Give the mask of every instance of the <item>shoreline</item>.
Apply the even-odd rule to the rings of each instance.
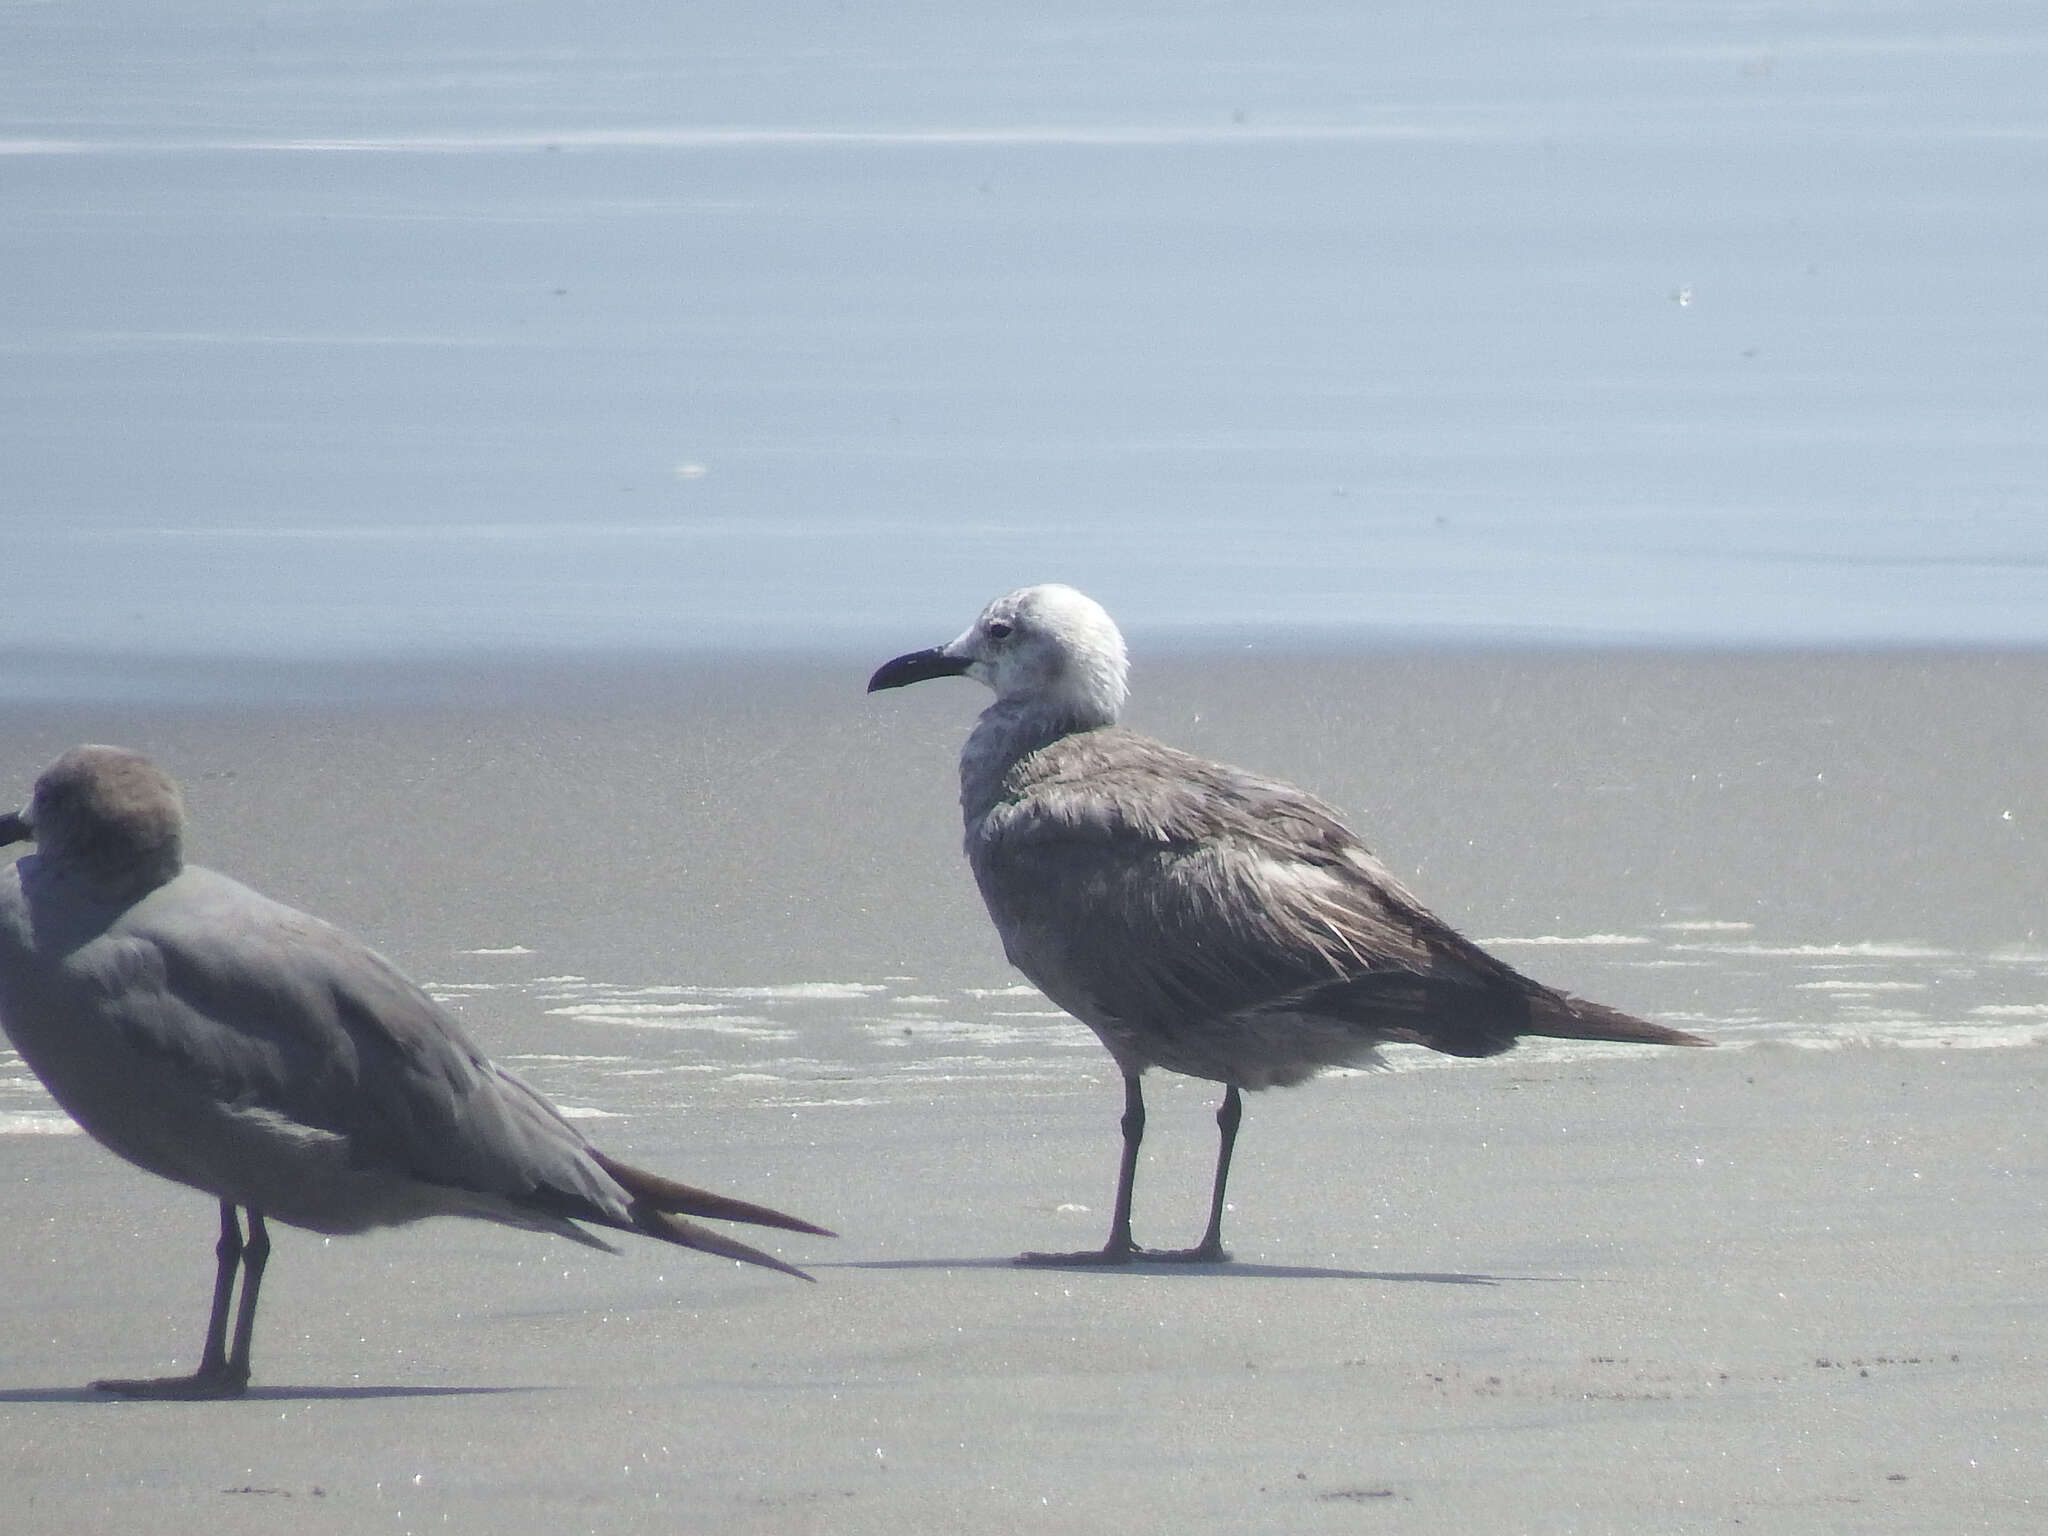
[[[501,707],[571,683],[594,690],[596,700],[618,704],[698,686],[721,676],[841,674],[862,679],[877,661],[923,632],[914,616],[895,626],[825,648],[789,639],[736,648],[710,641],[659,646],[397,649],[298,655],[230,651],[165,654],[108,650],[0,650],[0,712],[87,709],[165,711]],[[2048,670],[2048,644],[1877,639],[1836,643],[1690,640],[1624,635],[1579,637],[1557,631],[1504,634],[1475,629],[1441,631],[1331,625],[1318,627],[1229,626],[1131,632],[1134,677],[1206,667],[1430,664],[1549,668],[1642,664],[1755,666],[1869,664],[1899,667],[1993,664]]]

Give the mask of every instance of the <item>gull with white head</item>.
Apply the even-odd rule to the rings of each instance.
[[[120,748],[84,745],[65,754],[39,777],[28,809],[0,817],[0,846],[33,839],[38,850],[0,871],[0,1027],[63,1108],[103,1145],[142,1168],[217,1197],[221,1216],[215,1288],[201,1363],[191,1376],[95,1381],[95,1388],[138,1398],[223,1398],[246,1390],[257,1294],[270,1249],[266,1218],[336,1235],[450,1214],[560,1235],[611,1251],[577,1223],[641,1235],[809,1278],[783,1261],[687,1218],[704,1216],[830,1236],[824,1229],[764,1207],[681,1184],[606,1157],[529,1086],[488,1060],[455,1018],[386,960],[341,930],[182,859],[183,807],[174,783],[150,760]]]
[[[1221,1216],[1243,1091],[1295,1084],[1330,1066],[1370,1064],[1380,1044],[1409,1043],[1455,1055],[1484,1056],[1508,1050],[1520,1036],[1700,1046],[1711,1042],[1542,986],[1471,943],[1421,905],[1323,802],[1292,786],[1188,755],[1116,724],[1128,690],[1125,644],[1107,612],[1082,593],[1062,585],[1035,585],[999,598],[955,641],[888,661],[869,680],[870,693],[942,676],[970,675],[994,691],[960,756],[966,854],[1009,960],[1053,1001],[1096,1031],[1124,1074],[1123,1149],[1110,1233],[1101,1251],[1022,1255],[1027,1264],[1225,1260]],[[1142,1250],[1131,1237],[1132,1187],[1145,1116],[1140,1074],[1154,1066],[1224,1084],[1208,1228],[1195,1248]]]

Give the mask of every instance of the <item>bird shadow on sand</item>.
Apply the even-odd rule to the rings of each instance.
[[[1069,1264],[1021,1264],[1013,1257],[973,1257],[830,1262],[812,1267],[875,1270],[991,1269],[1097,1275],[1108,1277],[1165,1276],[1240,1279],[1334,1280],[1488,1286],[1525,1278],[1449,1272],[1395,1272],[1249,1262],[1136,1262],[1122,1266],[1080,1262]]]
[[[524,1386],[461,1386],[443,1387],[394,1385],[374,1386],[279,1386],[251,1387],[239,1398],[195,1400],[206,1403],[377,1400],[436,1397],[484,1396],[542,1391],[548,1388]],[[150,1401],[196,1401],[192,1400],[130,1398],[88,1387],[65,1387],[0,1389],[0,1403],[136,1403]]]

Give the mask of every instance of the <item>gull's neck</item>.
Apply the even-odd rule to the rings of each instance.
[[[82,889],[96,901],[111,906],[126,906],[179,876],[184,866],[177,842],[143,848],[88,841],[55,847],[39,846],[36,853],[21,861],[25,869],[35,871],[36,878],[61,881]]]
[[[1002,799],[1004,780],[1013,766],[1023,758],[1066,737],[1115,723],[1116,711],[1087,701],[1038,697],[998,699],[983,711],[963,747],[960,760],[960,800],[964,819],[971,827]]]

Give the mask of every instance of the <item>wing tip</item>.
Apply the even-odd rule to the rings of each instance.
[[[665,1214],[733,1221],[834,1238],[837,1232],[767,1206],[695,1187],[621,1162],[593,1149],[594,1161],[640,1206]]]
[[[634,1210],[638,1229],[650,1236],[701,1252],[772,1270],[812,1283],[816,1278],[803,1270],[751,1245],[674,1214],[641,1206]]]

